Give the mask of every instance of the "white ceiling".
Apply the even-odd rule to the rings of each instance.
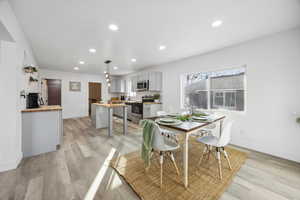
[[[39,66],[43,68],[68,71],[73,71],[74,66],[80,66],[80,72],[95,73],[103,73],[105,66],[103,62],[107,59],[112,59],[112,66],[118,66],[119,70],[111,70],[117,74],[125,74],[141,68],[160,64],[203,53],[228,46],[276,32],[292,28],[300,25],[300,0],[294,0],[185,0],[67,0],[10,0],[12,6],[31,44]],[[220,18],[224,23],[221,27],[213,29],[210,23]],[[116,32],[109,31],[108,25],[112,23],[117,24],[120,30]],[[87,50],[92,47],[96,48],[98,53],[91,55]],[[160,44],[166,45],[167,49],[163,51],[157,51]],[[78,60],[83,60],[87,63],[82,66],[78,65]],[[136,58],[137,62],[133,64],[130,58]]]

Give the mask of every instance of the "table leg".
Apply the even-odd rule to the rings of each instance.
[[[223,120],[220,120],[219,134],[219,137],[221,137],[222,133]]]
[[[183,152],[183,163],[184,167],[183,165],[184,171],[184,185],[186,189],[188,186],[188,144],[189,134],[187,133],[185,133],[184,149]]]
[[[112,136],[113,126],[113,109],[112,108],[108,108],[108,136]]]
[[[127,121],[127,106],[124,106],[123,109],[123,134],[126,135],[127,133],[127,126],[128,128]]]

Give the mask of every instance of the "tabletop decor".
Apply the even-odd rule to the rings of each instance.
[[[175,118],[181,121],[187,121],[191,120],[191,115],[182,115],[175,117]]]
[[[175,119],[182,121],[182,122],[194,120],[203,121],[207,121],[209,116],[208,114],[204,113],[201,112],[201,113],[186,114],[184,115],[175,116]]]

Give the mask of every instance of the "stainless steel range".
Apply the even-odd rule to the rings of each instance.
[[[128,119],[135,123],[139,123],[140,119],[141,120],[143,116],[143,104],[140,102],[126,102],[125,104],[130,106],[130,109],[128,110],[132,111],[128,113]]]
[[[131,112],[128,112],[128,117],[131,121],[135,123],[139,123],[140,120],[143,119],[143,103],[148,102],[154,102],[154,100],[152,96],[145,96],[143,97],[142,98],[142,102],[126,102],[127,105],[131,106]]]
[[[139,122],[143,117],[143,103],[139,102],[134,102],[136,103],[132,103],[131,105],[132,122],[136,123],[140,123]]]

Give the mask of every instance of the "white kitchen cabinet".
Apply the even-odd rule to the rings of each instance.
[[[132,91],[136,91],[137,89],[137,82],[142,81],[149,81],[149,91],[162,91],[162,72],[146,72],[148,73],[144,73],[131,77],[131,81],[132,85],[131,89]]]
[[[22,112],[22,148],[23,156],[26,157],[38,155],[44,153],[55,151],[57,150],[57,147],[63,143],[63,129],[62,110],[57,110],[41,111],[31,112],[26,110]]]
[[[162,89],[162,72],[149,72],[149,91],[161,91]]]
[[[123,107],[116,107],[114,108],[113,109],[113,113],[114,115],[119,117],[123,117]]]
[[[113,109],[113,115],[115,115],[115,116],[123,118],[123,107],[117,107]],[[129,120],[133,120],[131,119],[132,115],[132,107],[131,105],[127,105],[127,119]]]
[[[143,106],[143,118],[146,119],[144,118],[149,118],[157,116],[157,111],[161,111],[162,109],[162,104],[154,103],[144,103]]]
[[[149,73],[142,73],[138,75],[137,74],[137,79],[138,83],[140,81],[145,81],[149,80]]]
[[[131,76],[131,91],[134,92],[136,91],[137,87],[137,79],[138,77],[137,76],[133,76],[132,78]]]
[[[125,93],[126,91],[126,80],[116,77],[112,77],[111,79],[111,83],[110,90],[109,88],[110,93]]]

